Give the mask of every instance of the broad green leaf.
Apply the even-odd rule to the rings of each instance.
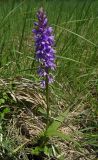
[[[32,149],[32,154],[35,155],[39,155],[40,151],[39,148],[36,147],[35,149]]]
[[[1,113],[0,111],[0,120],[4,119],[5,114],[11,111],[10,110],[9,108],[5,108]]]
[[[55,119],[52,124],[48,127],[47,132],[47,136],[51,136],[56,134],[57,130],[61,125],[66,117],[68,116],[69,110],[68,108],[68,110],[62,113],[61,114],[60,116],[56,117],[56,121]]]
[[[72,138],[74,138],[69,135],[67,135],[59,131],[56,132],[51,134],[50,136],[56,136],[62,139],[63,140],[72,141]]]
[[[74,136],[62,133],[61,131],[57,131],[57,132],[51,135],[52,136],[58,137],[63,140],[66,141],[73,142],[75,146],[80,147],[81,147],[80,143],[75,140],[74,141]]]
[[[41,147],[39,146],[38,146],[33,149],[32,150],[32,154],[35,155],[39,155],[41,151],[45,150]]]
[[[5,103],[5,99],[1,98],[0,101],[0,105]]]
[[[44,150],[45,155],[49,156],[50,155],[49,150],[50,149],[46,146],[45,145]]]
[[[5,108],[3,111],[4,115],[5,114],[10,112],[10,109],[9,108]]]

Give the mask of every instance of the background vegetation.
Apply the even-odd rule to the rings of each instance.
[[[44,95],[38,86],[39,80],[36,74],[36,66],[34,58],[34,46],[32,30],[34,21],[36,21],[36,13],[39,7],[43,6],[46,10],[50,25],[54,28],[56,53],[56,60],[57,68],[55,72],[55,83],[51,87],[51,94],[50,99],[52,111],[51,112],[51,117],[57,117],[63,110],[63,112],[69,109],[68,114],[60,129],[63,133],[73,135],[72,142],[66,141],[63,142],[58,140],[54,143],[60,144],[61,154],[66,157],[62,159],[74,160],[75,159],[97,159],[98,153],[98,89],[98,25],[98,4],[97,0],[42,0],[23,0],[25,1],[17,0],[1,0],[0,3],[0,77],[0,97],[1,113],[0,117],[1,127],[1,154],[3,158],[8,160],[8,155],[12,156],[12,159],[19,159],[21,150],[23,155],[25,149],[24,139],[22,142],[22,137],[19,130],[20,126],[16,127],[17,118],[19,120],[18,115],[25,110],[29,109],[30,113],[34,114],[33,119],[37,118],[41,121],[44,117],[45,103]],[[13,131],[9,134],[10,126],[14,126],[14,122],[16,126],[12,130],[18,130],[14,133]],[[72,144],[74,138],[79,143],[78,147],[74,144]],[[39,115],[36,111],[39,105],[41,109]],[[32,119],[29,114],[27,124]],[[31,85],[34,85],[36,89],[32,89]],[[16,150],[14,149],[19,146],[21,147]],[[42,123],[37,120],[37,124]],[[11,152],[14,150],[15,155]],[[26,155],[23,159],[27,159]],[[31,124],[35,123],[33,120]],[[55,108],[57,112],[55,114]],[[42,127],[44,127],[44,121]],[[62,146],[61,142],[64,143]],[[7,157],[4,158],[5,154]],[[38,134],[37,130],[36,136]]]

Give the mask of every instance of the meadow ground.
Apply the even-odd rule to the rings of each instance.
[[[0,119],[0,155],[2,160],[16,159],[30,160],[27,155],[32,147],[31,140],[33,142],[45,126],[45,116],[46,106],[45,95],[39,85],[39,78],[36,73],[36,68],[37,68],[34,57],[34,43],[32,31],[34,24],[33,24],[36,20],[36,12],[41,5],[45,8],[49,20],[49,24],[53,27],[55,37],[56,59],[56,63],[57,67],[54,73],[55,77],[55,82],[50,87],[50,92],[51,118],[55,119],[58,116],[63,112],[67,112],[65,119],[59,129],[63,133],[66,135],[66,140],[61,140],[60,137],[51,139],[52,143],[58,146],[60,153],[56,156],[54,152],[55,159],[65,160],[97,160],[98,154],[98,81],[98,12],[97,14],[98,6],[98,0],[46,0],[23,0],[25,1],[17,0],[1,0],[0,3],[0,104],[1,108]],[[70,140],[67,136],[70,135]]]

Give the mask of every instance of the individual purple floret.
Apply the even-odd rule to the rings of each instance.
[[[43,9],[44,8],[40,8],[37,14],[38,22],[36,22],[34,23],[35,27],[35,29],[33,29],[35,45],[35,53],[36,59],[39,63],[40,61],[40,67],[39,65],[38,72],[39,76],[43,78],[42,82],[41,83],[41,87],[43,87],[44,88],[46,84],[45,85],[45,81],[46,75],[48,79],[48,83],[52,83],[53,82],[53,78],[51,74],[49,74],[50,70],[54,70],[56,66],[55,65],[55,50],[53,49],[54,43],[54,36],[52,34],[53,30],[51,26],[50,28],[48,25],[48,21],[45,13]]]

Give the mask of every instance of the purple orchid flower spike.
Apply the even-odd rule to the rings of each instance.
[[[35,47],[35,55],[36,59],[40,64],[38,68],[38,72],[36,73],[38,73],[41,78],[42,76],[41,87],[44,88],[45,88],[46,84],[45,83],[45,79],[47,75],[48,83],[52,83],[53,82],[53,78],[51,74],[50,75],[50,71],[55,69],[56,65],[55,64],[55,51],[53,47],[54,47],[54,36],[52,34],[53,30],[52,27],[48,26],[48,20],[44,11],[43,8],[40,8],[37,14],[38,22],[36,22],[34,23],[35,27],[33,30],[34,35]]]

